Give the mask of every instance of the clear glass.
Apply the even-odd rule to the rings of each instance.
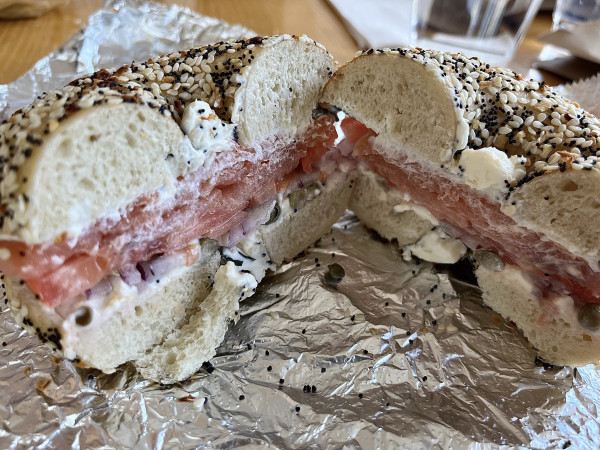
[[[583,22],[596,21],[600,21],[600,0],[556,0],[556,3],[553,15],[553,27],[555,30],[560,28],[567,29],[573,24]]]
[[[412,14],[411,45],[423,48],[429,48],[455,52],[462,52],[470,56],[477,56],[492,64],[504,64],[509,61],[527,31],[543,0],[414,0]]]

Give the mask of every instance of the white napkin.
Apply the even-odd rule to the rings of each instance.
[[[344,21],[346,26],[362,49],[405,46],[409,45],[411,21],[412,0],[373,0],[369,1],[359,0],[328,0]]]
[[[600,117],[600,73],[590,78],[567,84],[556,87],[556,90],[562,95],[576,102],[584,109],[599,117]]]
[[[362,49],[406,46],[411,45],[411,17],[413,5],[413,0],[372,0],[368,2],[363,0],[329,0],[330,4],[336,9],[346,26]],[[527,9],[529,0],[513,0],[508,10],[517,11]]]
[[[570,51],[570,53],[576,56],[596,63],[600,63],[600,21],[590,21],[570,25],[567,29],[559,29],[537,37],[542,42],[564,48]]]

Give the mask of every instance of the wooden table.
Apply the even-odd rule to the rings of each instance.
[[[175,3],[186,6],[205,15],[216,17],[232,23],[239,23],[264,35],[281,33],[298,34],[306,34],[325,45],[338,61],[344,62],[352,58],[359,48],[336,13],[325,0],[163,0],[163,3]],[[102,6],[103,0],[72,0],[69,5],[54,10],[36,19],[7,21],[0,21],[0,84],[9,83],[26,72],[39,59],[58,48],[71,36],[85,26],[87,17]],[[535,40],[535,36],[549,29],[551,25],[551,16],[547,12],[538,16],[518,51],[516,57],[521,67],[530,67],[544,47]],[[561,80],[532,69],[527,76],[553,84],[558,84]]]

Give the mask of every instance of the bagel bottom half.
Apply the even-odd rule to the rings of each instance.
[[[593,304],[577,305],[571,297],[566,295],[543,299],[539,298],[535,285],[518,267],[502,263],[498,257],[488,252],[477,250],[471,253],[475,262],[475,273],[484,303],[516,326],[536,349],[541,359],[555,365],[580,366],[600,360],[600,308]],[[435,225],[416,210],[400,206],[407,205],[401,191],[389,186],[384,179],[366,169],[357,175],[350,206],[360,220],[384,238],[397,241],[400,247],[405,248],[417,242]]]
[[[240,300],[252,295],[265,272],[264,267],[273,268],[302,251],[327,232],[347,208],[352,190],[351,177],[341,176],[321,185],[309,196],[303,195],[300,202],[294,200],[294,207],[290,207],[290,194],[277,202],[277,217],[248,235],[236,248],[264,252],[263,269],[256,271],[248,270],[240,263],[222,258],[222,253],[228,253],[213,240],[200,240],[201,259],[190,266],[184,266],[174,269],[140,293],[131,294],[124,283],[97,307],[67,313],[69,302],[56,308],[44,306],[18,278],[5,277],[4,281],[8,302],[16,322],[38,337],[46,345],[83,367],[94,367],[110,374],[125,362],[132,361],[145,378],[164,383],[172,383],[189,377],[214,355],[227,330],[229,322],[237,319]]]
[[[508,320],[513,322],[536,349],[541,359],[555,365],[572,366],[582,366],[594,361],[600,361],[600,315],[595,309],[587,312],[588,317],[580,318],[590,306],[581,308],[577,307],[570,296],[558,296],[551,299],[539,299],[535,294],[535,290],[525,274],[515,266],[491,267],[480,262],[475,272],[484,303]],[[585,328],[581,325],[582,321],[596,320],[596,329]]]

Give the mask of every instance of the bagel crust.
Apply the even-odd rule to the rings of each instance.
[[[549,172],[572,170],[597,170],[596,162],[600,152],[600,123],[596,117],[580,108],[578,104],[564,98],[542,82],[523,79],[521,75],[513,71],[491,66],[476,58],[469,58],[463,55],[411,48],[360,51],[352,64],[363,58],[373,55],[378,56],[368,63],[368,68],[374,71],[388,58],[405,58],[424,67],[429,74],[446,88],[447,98],[451,100],[457,120],[452,125],[454,137],[451,153],[440,159],[440,163],[449,160],[464,148],[494,147],[503,151],[509,156],[520,154],[527,158],[527,176],[519,184]],[[337,85],[348,75],[345,70],[348,65],[339,69],[326,85],[322,101],[343,109],[342,93],[338,91]],[[373,105],[354,105],[352,116],[380,134],[387,131],[383,122],[374,122],[368,108]],[[446,98],[438,98],[438,106],[447,108]]]
[[[108,117],[120,115],[120,120],[150,117],[155,122],[147,128],[167,129],[164,142],[160,143],[165,155],[151,156],[168,171],[173,172],[172,165],[178,172],[170,174],[171,180],[161,179],[155,184],[159,187],[174,180],[190,170],[189,165],[176,163],[172,158],[186,160],[188,151],[184,133],[178,130],[185,108],[195,101],[207,102],[222,123],[235,125],[232,138],[242,146],[268,138],[276,130],[280,138],[291,140],[310,124],[311,114],[321,92],[321,86],[333,72],[333,60],[323,46],[304,36],[281,35],[229,41],[174,53],[111,70],[103,69],[73,81],[67,86],[38,97],[32,104],[18,111],[0,127],[0,232],[5,239],[17,239],[30,244],[56,238],[59,230],[42,230],[44,225],[29,225],[35,215],[33,210],[42,208],[44,202],[36,200],[36,183],[40,166],[49,163],[43,159],[49,144],[62,148],[84,139],[76,134],[82,124],[74,124],[66,144],[64,139],[52,140],[72,122],[79,118],[88,123],[102,122],[106,119],[84,116],[92,113]],[[268,71],[275,64],[281,72],[278,77],[279,86],[272,86]],[[120,198],[132,193],[126,204],[144,192],[125,192]],[[94,145],[99,133],[90,131],[90,146]],[[117,150],[122,153],[131,146],[131,138]],[[260,93],[274,96],[274,100],[266,104]],[[304,80],[299,79],[298,70],[306,72]],[[124,205],[111,205],[104,209],[113,210]],[[152,152],[158,146],[150,144],[147,151]],[[40,191],[47,191],[49,186],[39,186]],[[133,130],[134,139],[139,136],[139,130]],[[130,112],[112,111],[120,107]],[[98,218],[90,217],[89,226]]]
[[[496,274],[492,277],[483,268],[477,271],[485,302],[522,329],[543,357],[558,364],[582,364],[598,361],[597,338],[595,333],[576,331],[577,318],[600,304],[600,235],[594,225],[599,222],[600,173],[596,163],[600,154],[600,123],[597,118],[555,92],[543,83],[524,79],[513,71],[490,66],[476,58],[415,48],[360,51],[355,59],[338,70],[325,86],[322,101],[367,126],[354,149],[370,168],[431,213],[446,231],[477,252],[484,249],[505,265],[515,267],[520,279],[528,280],[526,288],[514,287],[510,277]],[[369,225],[390,235],[383,214],[371,214],[374,220]],[[571,333],[574,339],[562,339]],[[543,326],[536,322],[542,316]]]
[[[542,83],[524,79],[514,71],[490,66],[477,58],[417,48],[397,48],[359,52],[356,58],[338,70],[325,86],[322,101],[343,110],[378,134],[373,143],[388,160],[398,162],[397,151],[403,152],[404,156],[425,165],[433,176],[446,176],[482,191],[490,199],[500,203],[502,211],[522,226],[535,232],[544,234],[586,261],[595,270],[599,269],[600,249],[600,234],[587,224],[597,216],[597,193],[600,188],[600,172],[596,164],[600,153],[600,120]],[[486,189],[472,183],[465,168],[468,159],[482,150],[512,167],[510,172],[499,175],[498,188]],[[484,170],[479,166],[470,172],[484,177]],[[553,211],[559,210],[560,219]]]
[[[323,46],[304,36],[285,35],[228,41],[171,54],[110,70],[102,69],[39,97],[0,126],[0,257],[8,303],[17,322],[54,350],[81,365],[109,372],[131,360],[145,377],[169,383],[186,378],[214,354],[231,320],[236,318],[239,300],[252,295],[265,272],[310,245],[335,222],[345,209],[350,193],[345,172],[319,185],[317,172],[299,173],[303,158],[325,146],[332,117],[312,118],[324,84],[332,74],[335,62]],[[288,211],[269,216],[271,209],[303,184],[286,185],[302,178],[318,187]],[[303,232],[294,240],[286,235],[290,221]],[[249,252],[226,264],[237,244]]]

